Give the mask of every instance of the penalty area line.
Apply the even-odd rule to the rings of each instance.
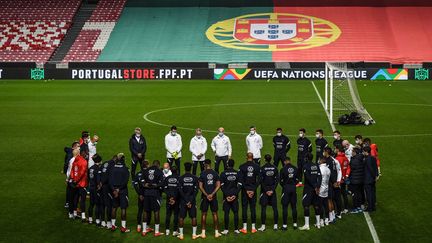
[[[363,214],[367,223],[368,227],[372,237],[374,243],[380,243],[380,241],[373,223],[371,218],[368,212],[363,212]],[[325,109],[325,105],[321,96],[320,95],[318,90],[316,86],[312,80],[311,83],[320,101],[327,116],[329,123],[333,130],[334,131],[336,130],[335,126],[332,122],[331,124],[329,114]]]

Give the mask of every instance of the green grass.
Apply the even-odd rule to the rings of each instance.
[[[147,117],[155,122],[192,129],[198,127],[213,131],[220,126],[224,126],[233,143],[233,156],[238,166],[244,159],[245,149],[245,136],[250,125],[256,125],[260,134],[274,134],[275,127],[282,127],[294,142],[299,127],[305,127],[311,138],[315,129],[322,128],[329,136],[331,129],[322,107],[309,81],[273,81],[268,83],[263,81],[142,81],[130,82],[108,81],[0,81],[0,185],[1,191],[0,242],[57,242],[122,241],[175,242],[174,237],[153,239],[151,235],[144,239],[134,232],[127,235],[100,229],[69,220],[63,207],[65,186],[64,177],[60,172],[63,162],[63,147],[79,137],[81,131],[86,129],[101,136],[97,151],[106,159],[119,152],[128,152],[128,140],[135,126],[141,126],[149,144],[147,158],[164,160],[165,153],[163,139],[169,128],[144,121],[143,115],[151,111],[172,107],[207,105],[202,107],[176,109],[152,113]],[[379,82],[363,81],[358,85],[364,104],[378,123],[373,126],[338,127],[344,136],[352,141],[355,134],[370,136],[379,146],[383,175],[377,186],[378,209],[371,216],[381,242],[430,242],[432,214],[430,208],[432,195],[428,176],[432,174],[429,143],[432,132],[432,101],[430,97],[432,82],[411,81],[405,82]],[[296,242],[334,241],[339,242],[371,242],[372,238],[363,215],[348,215],[335,225],[320,230],[277,232],[271,230],[254,235],[224,237],[217,241],[266,242],[281,240]],[[182,162],[190,159],[189,140],[193,135],[193,130],[179,128],[184,145]],[[128,211],[128,225],[134,230],[136,213],[136,195],[130,187],[131,202]],[[263,135],[264,145],[263,154],[272,152],[271,136]],[[191,229],[189,219],[185,228],[187,243],[190,238]],[[211,221],[209,225],[207,242],[213,242]],[[208,142],[216,132],[204,132]],[[268,227],[272,224],[272,212],[268,209]],[[299,220],[303,223],[302,207],[299,203]],[[288,153],[295,158],[296,145]],[[324,82],[316,81],[318,88],[322,89]],[[213,105],[243,103],[235,105]],[[221,210],[219,214],[222,223]]]

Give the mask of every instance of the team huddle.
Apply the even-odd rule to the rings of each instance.
[[[192,220],[192,239],[206,238],[207,212],[211,211],[216,238],[229,234],[231,212],[234,220],[234,234],[253,232],[266,231],[266,219],[267,207],[271,207],[273,212],[273,230],[288,230],[288,208],[291,208],[292,227],[297,230],[297,187],[303,187],[302,202],[305,223],[299,230],[310,230],[310,212],[313,207],[316,220],[314,226],[318,229],[334,223],[345,213],[375,212],[376,199],[375,184],[380,175],[380,163],[377,146],[368,138],[363,139],[361,135],[355,136],[356,145],[350,144],[348,140],[343,140],[339,131],[334,131],[333,149],[328,143],[321,129],[316,130],[315,157],[312,153],[312,143],[306,136],[306,129],[300,129],[297,141],[297,166],[293,165],[288,153],[291,147],[291,140],[278,127],[273,138],[274,155],[265,154],[261,165],[262,138],[257,132],[255,127],[251,127],[246,139],[247,150],[246,161],[240,165],[238,170],[234,169],[236,163],[232,158],[232,148],[230,140],[222,127],[218,129],[218,133],[211,142],[210,147],[215,156],[214,162],[205,157],[208,145],[201,129],[196,129],[195,136],[191,139],[189,149],[192,154],[192,162],[187,162],[181,165],[182,151],[182,138],[174,125],[165,137],[166,163],[146,160],[147,144],[140,128],[136,128],[129,141],[131,156],[131,171],[126,164],[125,155],[121,153],[115,155],[105,163],[95,149],[100,137],[83,132],[80,141],[74,142],[71,147],[65,148],[66,155],[63,171],[66,175],[66,202],[69,218],[73,219],[78,218],[85,222],[116,231],[117,208],[121,211],[121,232],[126,233],[131,231],[126,224],[126,211],[129,206],[128,185],[131,181],[138,196],[137,232],[145,236],[154,231],[154,236],[172,235],[184,240],[184,221],[188,216]],[[218,215],[219,207],[217,194],[220,190],[222,195],[222,207],[224,214],[224,229],[220,231]],[[165,233],[160,232],[160,212],[163,195],[165,193]],[[256,202],[261,206],[261,225],[257,229]],[[197,206],[201,210],[201,234],[197,232]],[[279,228],[278,202],[282,204],[282,227]],[[239,226],[239,210],[241,205],[243,226]],[[278,198],[276,190],[277,186],[281,186],[281,194]],[[201,200],[197,203],[196,196],[201,193]],[[154,229],[149,226],[153,217]],[[347,198],[352,196],[352,206]],[[89,204],[86,208],[86,200],[89,196]],[[248,216],[252,226],[248,228]],[[218,172],[222,163],[223,171]],[[197,177],[198,166],[201,172]]]

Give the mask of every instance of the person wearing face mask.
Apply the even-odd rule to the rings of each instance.
[[[90,140],[88,144],[89,156],[88,165],[88,169],[96,163],[93,161],[93,156],[97,153],[96,148],[96,146],[99,140],[99,137],[96,135],[94,135]]]
[[[204,166],[205,154],[207,150],[207,143],[206,139],[202,136],[202,131],[199,127],[196,130],[196,135],[191,139],[189,148],[191,153],[192,153],[193,169],[193,175],[196,175],[197,171],[198,164],[200,165],[201,173],[204,169]]]
[[[376,160],[379,173],[380,177],[381,175],[380,164],[380,160],[378,156],[378,149],[377,144],[372,143],[370,138],[365,138],[363,141],[363,147],[369,147],[371,148],[371,152],[370,155],[374,157]]]
[[[163,171],[164,178],[166,178],[172,175],[172,171],[171,171],[169,163],[168,164],[167,162],[163,164],[163,168],[162,173]]]
[[[230,160],[232,153],[232,148],[231,143],[229,137],[224,134],[224,129],[225,128],[221,127],[218,130],[218,134],[214,137],[211,143],[211,146],[212,150],[215,154],[215,170],[219,175],[219,168],[220,162],[223,162],[223,166],[225,171],[227,168],[227,162],[229,158]]]
[[[249,134],[246,138],[247,151],[253,154],[253,159],[255,163],[260,164],[261,156],[261,150],[263,147],[263,143],[262,138],[256,131],[256,127],[252,126],[251,125]]]
[[[138,169],[142,170],[143,168],[143,162],[145,159],[145,154],[147,149],[146,140],[142,134],[141,133],[141,128],[137,127],[136,127],[134,131],[134,133],[129,140],[129,147],[131,154],[131,163],[132,161],[131,170],[131,175],[133,180],[135,178],[136,168],[138,163],[140,164],[140,168]]]
[[[352,152],[354,148],[355,147],[351,144],[350,144],[348,140],[343,140],[342,144],[344,151],[345,154],[349,161],[351,161],[352,153]]]
[[[333,147],[340,147],[342,146],[343,138],[342,140],[340,131],[336,130],[333,132],[333,136],[334,140],[333,143]]]
[[[81,150],[84,154],[84,159],[88,161],[89,159],[89,149],[88,144],[90,141],[90,136],[89,132],[85,131],[83,131],[82,134],[82,136],[79,142],[80,144],[80,152]]]
[[[356,146],[364,147],[363,146],[363,139],[362,135],[357,135],[355,136],[355,140]]]
[[[328,147],[328,143],[326,139],[323,136],[323,131],[322,129],[318,129],[317,131],[316,129],[316,135],[315,133],[316,138],[315,142],[316,146],[316,161],[318,164],[320,160],[323,156],[323,153],[324,149]]]
[[[303,172],[303,165],[305,162],[308,154],[312,152],[312,146],[311,142],[306,136],[306,131],[304,128],[300,128],[302,129],[299,129],[299,137],[297,140],[298,151],[297,156],[297,164],[298,170],[299,176],[298,174],[299,184],[296,186],[303,186],[302,182]]]
[[[180,161],[182,156],[181,152],[182,146],[182,140],[181,135],[177,133],[177,129],[176,126],[172,126],[169,133],[165,136],[165,147],[167,151],[167,162],[169,163],[170,167],[172,167],[174,162],[178,170],[179,175],[180,173]]]
[[[280,161],[282,164],[285,160],[287,156],[288,151],[290,150],[291,146],[289,138],[283,134],[282,133],[282,128],[277,128],[276,132],[276,136],[273,137],[274,155],[274,164],[277,168],[278,167]]]

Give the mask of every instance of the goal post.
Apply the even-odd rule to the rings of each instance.
[[[348,68],[347,63],[341,63],[327,62],[325,66],[325,109],[329,117],[330,123],[336,123],[342,115],[346,115],[357,114],[361,120],[366,126],[375,122],[364,106],[359,95],[355,78],[354,77],[354,70]]]

